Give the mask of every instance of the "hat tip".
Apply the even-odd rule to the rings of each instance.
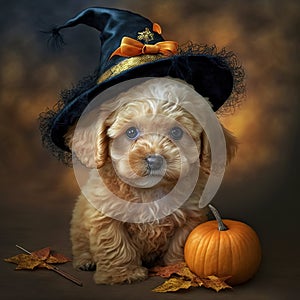
[[[60,26],[55,25],[50,28],[51,29],[46,30],[42,30],[41,32],[46,34],[49,35],[48,42],[47,42],[50,47],[56,49],[61,49],[66,44],[60,31],[63,28]]]

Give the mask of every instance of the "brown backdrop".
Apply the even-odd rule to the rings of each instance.
[[[236,113],[221,120],[238,137],[240,144],[238,155],[227,171],[221,188],[213,201],[226,217],[243,220],[255,228],[261,238],[264,254],[263,262],[260,271],[252,281],[229,292],[218,294],[202,289],[197,289],[184,293],[163,295],[153,294],[150,290],[160,283],[160,279],[153,278],[139,284],[108,287],[93,285],[91,273],[74,272],[70,264],[64,267],[84,280],[84,287],[80,288],[48,271],[24,272],[13,272],[14,266],[1,261],[0,284],[4,299],[89,299],[141,299],[194,299],[202,297],[206,299],[293,299],[299,292],[300,267],[299,260],[299,172],[298,143],[299,135],[299,96],[297,83],[299,79],[299,36],[300,5],[299,1],[255,0],[251,1],[235,0],[173,0],[131,1],[127,0],[101,1],[70,0],[60,1],[47,0],[39,1],[12,0],[1,2],[0,28],[1,32],[0,61],[0,114],[1,234],[1,259],[16,254],[15,244],[19,243],[30,249],[52,246],[55,250],[71,255],[68,233],[70,217],[75,198],[79,191],[71,169],[56,161],[41,145],[37,119],[40,112],[54,105],[60,90],[66,88],[94,70],[98,60],[99,48],[97,32],[84,26],[65,32],[66,45],[62,51],[53,51],[47,47],[47,37],[38,31],[54,23],[62,23],[84,8],[90,6],[107,6],[126,9],[139,13],[161,24],[165,38],[183,43],[189,40],[205,44],[215,44],[220,48],[225,47],[237,53],[246,70],[247,78],[247,99]]]

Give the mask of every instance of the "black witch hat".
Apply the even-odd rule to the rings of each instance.
[[[53,110],[49,110],[40,116],[40,126],[44,144],[50,148],[55,156],[67,163],[70,163],[70,150],[63,139],[70,126],[75,124],[88,104],[100,93],[118,83],[131,79],[143,77],[170,77],[182,79],[193,86],[197,92],[204,97],[208,97],[214,111],[235,107],[239,101],[237,96],[243,92],[243,69],[238,65],[234,53],[224,51],[217,52],[215,47],[201,46],[189,44],[184,48],[179,48],[175,41],[165,41],[161,34],[161,29],[159,25],[138,14],[123,10],[109,8],[93,7],[84,10],[61,26],[56,27],[50,31],[54,39],[62,41],[61,30],[83,24],[97,29],[100,33],[101,50],[99,66],[96,73],[88,84],[80,83],[78,87],[68,92],[62,93],[62,97]]]

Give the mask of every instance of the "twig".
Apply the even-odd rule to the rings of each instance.
[[[80,286],[83,286],[83,284],[80,280],[68,273],[62,270],[55,266],[53,266],[45,262],[44,263],[47,267],[49,269],[57,273],[67,279],[71,281]],[[16,247],[28,254],[31,255],[32,255],[32,253],[24,248],[18,245],[16,245]]]
[[[33,254],[24,248],[18,245],[16,245],[16,247],[28,254],[30,255]]]

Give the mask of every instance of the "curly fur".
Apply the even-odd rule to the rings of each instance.
[[[197,204],[209,175],[210,161],[210,150],[206,135],[201,126],[189,112],[183,108],[202,109],[189,93],[189,89],[182,88],[182,82],[160,78],[150,80],[125,92],[112,101],[105,103],[97,110],[91,111],[83,121],[84,126],[77,129],[71,128],[65,138],[80,161],[89,168],[94,168],[91,172],[85,188],[85,193],[89,201],[81,194],[75,207],[71,224],[71,238],[73,246],[74,264],[75,268],[88,269],[95,265],[96,269],[94,277],[96,283],[109,284],[141,280],[147,278],[147,267],[155,263],[170,264],[183,260],[183,249],[185,240],[192,229],[199,224],[207,220],[207,208],[199,209]],[[127,201],[147,203],[162,197],[170,192],[181,174],[187,182],[191,167],[200,162],[198,182],[190,197],[181,207],[162,219],[144,223],[128,223],[119,221],[109,217],[91,204],[91,199],[105,207],[112,196],[117,196]],[[162,180],[153,187],[148,188],[147,185],[152,176],[145,164],[145,157],[150,154],[159,154],[166,160],[166,169]],[[226,140],[228,161],[234,156],[237,145],[235,138],[224,127],[224,132]],[[185,131],[183,138],[175,143],[168,137],[168,130],[175,124],[180,124]],[[144,133],[133,141],[128,139],[125,134],[126,129],[133,125],[141,129]],[[118,212],[118,203],[109,208]],[[102,179],[102,185],[95,179],[99,174]],[[190,145],[191,141],[196,145],[197,151]],[[107,112],[111,112],[108,117],[103,118]],[[107,188],[112,192],[107,194]],[[144,216],[146,221],[148,216]]]

